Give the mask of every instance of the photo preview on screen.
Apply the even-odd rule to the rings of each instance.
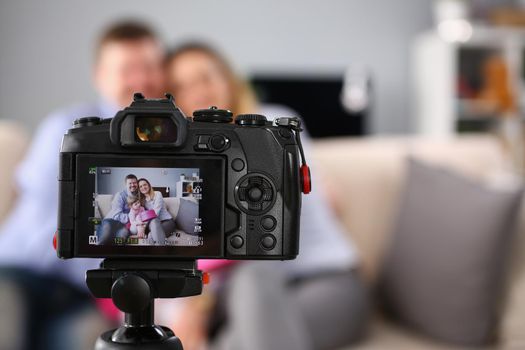
[[[94,229],[92,233],[88,238],[90,245],[141,246],[201,246],[205,245],[199,207],[203,194],[203,181],[200,176],[200,168],[160,168],[120,167],[97,166],[89,168],[89,175],[94,177],[93,214],[89,219]],[[110,236],[109,240],[100,241],[101,231]]]

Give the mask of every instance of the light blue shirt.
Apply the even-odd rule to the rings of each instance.
[[[13,205],[12,211],[0,228],[0,265],[5,266],[25,267],[62,277],[85,289],[85,270],[98,268],[100,259],[74,259],[64,260],[58,259],[52,245],[53,236],[57,226],[58,200],[58,169],[59,152],[63,135],[72,126],[72,122],[79,117],[90,116],[99,116],[105,118],[113,117],[119,108],[108,103],[100,102],[95,104],[75,106],[52,113],[42,122],[24,159],[18,167],[15,176],[18,188],[19,197]]]
[[[128,190],[124,190],[114,195],[112,202],[111,209],[105,217],[107,219],[111,219],[119,221],[123,224],[128,223],[129,219],[128,215],[130,211],[127,201],[128,196],[133,195]]]
[[[145,205],[146,209],[153,209],[157,215],[157,216],[161,222],[162,221],[172,219],[172,215],[167,211],[166,206],[163,199],[162,193],[158,191],[154,191],[154,198],[149,200],[145,202]]]

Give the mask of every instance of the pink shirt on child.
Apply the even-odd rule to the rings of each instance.
[[[130,230],[137,231],[137,224],[141,223],[137,220],[138,215],[146,210],[145,209],[143,206],[140,206],[138,210],[135,210],[130,208],[130,211],[128,215],[129,219],[130,226]]]

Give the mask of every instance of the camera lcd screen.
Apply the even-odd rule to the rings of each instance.
[[[80,155],[77,158],[77,175],[79,212],[76,216],[76,228],[75,245],[79,256],[126,256],[213,257],[222,255],[223,216],[224,160],[218,157],[178,158],[156,157],[120,157]]]

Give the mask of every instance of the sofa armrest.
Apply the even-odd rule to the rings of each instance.
[[[0,201],[0,222],[4,220],[12,206],[12,204],[16,199],[17,190],[14,175],[15,170],[18,164],[23,157],[29,143],[29,139],[25,130],[15,121],[1,120],[0,123],[0,161],[2,165],[0,168],[0,182],[7,185],[7,190],[3,192],[2,198]]]

